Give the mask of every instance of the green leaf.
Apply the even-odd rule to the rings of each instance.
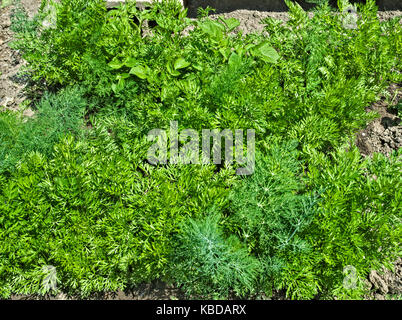
[[[123,73],[120,75],[121,79],[126,79],[130,77],[130,74],[128,73]]]
[[[138,66],[135,66],[130,70],[130,74],[134,74],[135,75],[139,78],[142,79],[146,79],[147,77],[147,73],[146,69],[142,66],[140,65],[136,65]]]
[[[175,76],[179,76],[180,74],[180,72],[173,67],[171,62],[168,62],[166,65],[167,71],[168,71],[170,75]]]
[[[253,53],[254,55],[262,59],[267,62],[272,63],[276,63],[280,56],[279,55],[275,49],[271,46],[269,44],[266,40],[260,44],[255,47],[254,46]]]
[[[221,53],[225,60],[227,60],[231,52],[231,49],[227,47],[223,48],[220,48],[219,51]]]
[[[232,66],[240,63],[241,59],[239,55],[235,52],[234,52],[230,55],[228,63],[230,67],[231,66]]]
[[[220,18],[220,20],[224,22],[228,29],[228,32],[230,32],[232,31],[239,26],[240,26],[240,22],[236,19],[234,18],[230,18],[226,19]]]
[[[204,69],[202,65],[198,64],[194,64],[193,67],[195,69],[199,71],[203,71]]]
[[[113,69],[119,69],[123,67],[125,65],[122,62],[117,59],[113,59],[108,65]]]
[[[186,68],[191,65],[190,64],[190,63],[185,60],[185,59],[181,57],[177,59],[174,65],[174,69],[177,70]]]
[[[125,61],[124,65],[130,68],[131,68],[139,64],[139,62],[134,58],[131,57],[129,58]]]
[[[200,25],[201,30],[205,33],[210,36],[211,39],[218,41],[222,40],[223,36],[224,26],[220,23],[216,21],[211,20],[207,20]]]

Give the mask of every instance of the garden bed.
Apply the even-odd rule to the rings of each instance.
[[[161,72],[167,75],[160,87],[149,93],[144,81],[152,88],[157,82],[143,66],[133,65],[128,77],[123,55],[116,51],[117,45],[128,50],[113,31],[98,43],[103,51],[116,57],[107,61],[111,69],[90,49],[80,55],[91,58],[84,62],[72,52],[65,54],[63,41],[76,41],[73,28],[65,33],[72,37],[66,40],[56,34],[50,34],[56,46],[48,45],[49,38],[40,39],[45,50],[58,51],[64,62],[45,63],[27,43],[30,25],[24,30],[10,30],[12,5],[1,9],[0,42],[0,105],[20,113],[27,125],[16,123],[21,138],[13,137],[17,152],[2,158],[2,199],[14,198],[1,207],[8,216],[0,222],[10,238],[17,236],[7,222],[23,226],[18,236],[28,239],[12,250],[5,246],[0,253],[7,262],[0,266],[8,278],[0,278],[0,295],[14,299],[52,298],[57,299],[88,297],[94,299],[182,299],[190,297],[298,298],[357,298],[379,299],[401,297],[401,262],[397,261],[393,272],[386,271],[384,275],[376,271],[383,263],[390,266],[400,245],[400,149],[402,137],[400,113],[401,95],[400,61],[391,41],[385,41],[374,27],[369,31],[376,35],[369,40],[356,31],[345,29],[349,37],[338,34],[337,20],[323,10],[320,14],[333,23],[332,38],[319,37],[305,47],[319,59],[319,41],[335,41],[348,53],[343,56],[330,49],[319,70],[303,65],[282,40],[279,25],[314,18],[293,7],[293,13],[239,10],[221,15],[228,25],[235,22],[235,27],[219,36],[206,24],[199,26],[169,18],[164,22],[196,40],[179,44],[189,52],[195,44],[211,55],[219,51],[213,46],[222,46],[223,63],[199,55],[203,65],[187,71],[190,62],[180,58]],[[200,170],[192,166],[151,168],[139,157],[146,145],[139,139],[151,128],[163,128],[172,118],[181,121],[186,125],[235,128],[234,123],[242,129],[253,127],[257,132],[257,139],[267,140],[258,145],[257,170],[253,177],[240,179],[221,166]],[[33,228],[21,221],[33,219],[39,229],[50,223],[41,216],[50,213],[53,225],[67,224],[71,229],[59,229],[90,253],[100,270],[95,271],[68,251],[61,242],[52,240],[58,233],[45,233],[52,245],[44,250]],[[291,253],[269,246],[277,238],[265,239],[268,230],[274,230],[280,239],[284,226],[300,221],[297,211],[312,225],[296,228],[288,239],[297,250]],[[55,265],[61,278],[61,293],[42,289],[32,279],[40,274],[39,265]],[[207,90],[192,83],[179,83],[177,89],[187,85],[183,91],[169,92],[169,82],[175,83],[181,72],[198,78],[197,68],[208,68],[209,63],[219,70],[219,77],[200,76]],[[226,56],[224,38],[241,54],[241,42],[229,36],[240,30],[244,33],[244,46],[261,43],[260,47],[245,53],[248,63],[225,70],[227,61],[236,64],[237,55]],[[209,235],[216,244],[218,260],[205,261],[198,258],[196,252],[207,252],[193,242]],[[358,288],[346,289],[342,282],[342,268],[349,265],[357,268],[361,281]],[[249,202],[255,195],[246,192],[256,189],[257,199],[263,187],[272,189],[272,199],[265,205],[277,208],[277,212],[259,208],[260,202]],[[299,263],[310,259],[329,266],[317,273],[305,262],[306,278],[294,278]],[[169,263],[185,273],[187,260],[199,266],[198,281],[170,270]],[[167,46],[175,46],[165,32],[156,26],[154,31],[148,29],[140,36],[146,41],[154,32]],[[193,90],[200,90],[209,112],[204,113],[199,105],[187,106],[184,101],[197,101]],[[382,27],[396,42],[400,41],[400,23]],[[167,62],[161,50],[161,56],[150,59],[142,52],[136,53],[142,64]],[[263,280],[256,275],[257,265],[268,257],[276,260],[267,265]],[[32,18],[40,2],[24,0],[22,4]],[[382,22],[401,16],[400,11],[377,13]],[[139,236],[141,247],[131,235],[138,227],[155,239]],[[240,274],[230,275],[219,259],[227,259]],[[370,42],[371,50],[360,46],[358,41],[345,45],[354,36]],[[286,41],[295,41],[294,48],[304,43],[294,40],[299,34],[291,28]],[[268,225],[266,230],[258,230],[247,214]],[[389,255],[379,256],[373,243],[382,243]],[[306,203],[314,203],[325,194],[319,209],[304,208]],[[12,251],[26,250],[32,269],[23,256],[13,257]],[[201,41],[199,27],[210,37],[212,45]],[[96,79],[90,79],[91,62],[98,64]],[[27,279],[12,285],[7,279],[19,275]],[[134,247],[145,263],[131,256],[129,245]],[[12,49],[8,46],[16,32],[20,43]],[[233,83],[242,96],[238,99],[226,83]],[[160,47],[150,39],[140,50]],[[363,12],[366,23],[377,23],[369,12]],[[288,135],[298,141],[298,147],[281,139]],[[344,225],[356,237],[344,240]],[[339,70],[328,55],[334,55],[337,63],[343,63],[345,70]],[[102,239],[102,233],[117,243],[112,247]],[[346,151],[341,146],[348,142],[359,149]],[[189,211],[194,220],[183,218],[182,207]],[[276,109],[274,102],[261,109],[260,105],[272,100],[283,106]],[[300,256],[306,246],[323,253],[315,255],[308,250]],[[343,259],[331,250],[331,246],[339,246]],[[87,191],[90,202],[81,200],[79,194]],[[252,106],[254,114],[241,105],[245,100]],[[85,83],[92,91],[73,89]],[[258,99],[246,92],[253,85]],[[18,72],[25,65],[31,73],[23,75]],[[141,110],[142,101],[147,101],[152,108]],[[167,15],[179,12],[161,7],[157,14],[166,9]],[[347,249],[352,240],[357,246],[357,251]],[[311,105],[293,97],[301,94]],[[294,75],[287,77],[282,68],[288,68]],[[267,215],[277,219],[275,223],[265,220]],[[178,261],[171,257],[171,250],[176,250]],[[216,287],[218,278],[227,288]],[[318,218],[307,218],[310,209]],[[49,132],[49,139],[40,139],[44,132]],[[262,33],[274,35],[271,39],[262,37]],[[126,13],[115,10],[123,20]],[[210,275],[212,264],[218,273]],[[148,222],[145,217],[159,213]],[[330,233],[338,242],[328,241]],[[352,50],[361,50],[362,59]],[[286,271],[276,274],[279,265]],[[335,225],[324,226],[333,218]],[[280,164],[278,154],[286,155]],[[112,274],[111,285],[105,274]],[[263,25],[259,21],[274,17]],[[273,80],[261,84],[269,75]],[[289,190],[281,190],[280,185],[287,185]],[[372,256],[373,263],[362,260]],[[93,279],[82,273],[85,268]],[[79,277],[85,277],[84,283],[77,282]],[[247,240],[251,231],[255,240]],[[304,166],[305,176],[297,166]],[[146,222],[136,225],[133,219]],[[220,111],[221,105],[232,106]],[[128,98],[122,92],[133,92]],[[85,148],[97,151],[91,155]],[[10,136],[2,136],[7,144]],[[74,226],[74,218],[82,223]],[[109,82],[116,82],[109,91]],[[92,218],[82,218],[84,212]],[[332,77],[340,77],[338,84]],[[22,218],[14,218],[18,211]],[[23,158],[28,168],[21,164]]]

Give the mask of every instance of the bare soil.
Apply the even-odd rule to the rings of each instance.
[[[384,268],[379,272],[374,270],[370,272],[368,279],[369,288],[371,289],[370,292],[369,299],[381,300],[390,299],[402,299],[402,257],[395,262],[393,271]]]
[[[252,0],[254,1],[246,0],[184,0],[188,7],[190,16],[195,16],[197,12],[197,8],[209,6],[216,9],[216,13],[223,13],[232,12],[238,10],[242,10],[249,11],[256,10],[264,12],[286,12],[288,8],[283,0]],[[376,0],[376,3],[380,11],[398,10],[402,10],[402,5],[400,1],[390,0]],[[311,9],[314,5],[308,0],[296,0],[297,3],[302,6],[303,9]],[[364,3],[366,0],[350,0],[351,3]],[[330,5],[334,6],[338,5],[336,0],[329,0]]]
[[[142,284],[134,288],[128,289],[124,291],[120,290],[116,292],[107,292],[94,294],[87,298],[89,300],[182,300],[186,298],[179,288],[167,284],[161,281],[153,281],[152,283]],[[64,293],[62,293],[55,295],[40,296],[26,295],[13,295],[10,300],[79,300],[80,298],[76,296],[69,296]]]
[[[363,156],[369,156],[376,152],[387,154],[402,147],[402,133],[401,120],[391,108],[402,99],[401,84],[392,84],[389,89],[390,94],[366,109],[369,111],[377,111],[380,116],[356,135],[356,142]],[[0,106],[13,110],[21,110],[27,97],[25,91],[26,81],[20,79],[18,72],[24,64],[19,52],[11,49],[9,45],[13,35],[10,29],[11,22],[10,15],[13,6],[8,6],[0,9]],[[145,284],[131,290],[106,293],[91,297],[91,299],[124,300],[151,300],[174,299],[185,299],[183,294],[179,289],[158,281],[149,284]],[[368,299],[384,299],[390,296],[400,296],[402,292],[402,258],[395,263],[395,268],[393,272],[385,269],[381,272],[372,271],[369,276],[367,282],[372,291]],[[239,20],[241,24],[239,29],[246,33],[263,31],[263,26],[260,22],[263,18],[270,17],[286,21],[289,15],[285,12],[267,12],[251,10],[236,10],[231,12],[223,13],[224,18],[233,17]],[[37,13],[41,0],[21,0],[30,17]],[[402,11],[385,11],[379,13],[379,18],[383,20],[402,15]],[[74,297],[68,297],[64,294],[60,294],[55,297],[48,296],[47,299],[74,299]],[[38,299],[40,297],[21,295],[11,297],[14,299]],[[32,115],[33,111],[28,108],[23,111],[28,116]],[[284,295],[278,294],[276,299],[282,299]]]
[[[13,34],[10,29],[11,23],[11,11],[14,7],[12,4],[3,8],[0,7],[0,107],[4,107],[7,109],[16,110],[20,109],[21,105],[27,98],[24,90],[26,86],[27,80],[19,76],[20,68],[25,64],[19,52],[11,49],[9,45],[13,38]],[[40,0],[22,0],[20,1],[31,18],[37,11],[41,2]],[[32,110],[28,108],[23,113],[28,116],[32,115]]]
[[[389,155],[392,151],[397,150],[402,146],[402,130],[401,121],[393,107],[402,100],[402,90],[401,85],[396,84],[392,84],[389,89],[389,97],[382,97],[381,100],[366,108],[367,111],[374,111],[378,113],[379,117],[369,124],[365,129],[360,131],[357,135],[356,142],[360,151],[363,156],[369,156],[376,152]]]

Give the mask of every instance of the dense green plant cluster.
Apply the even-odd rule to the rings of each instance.
[[[271,141],[268,149],[264,156],[256,158],[257,165],[255,174],[233,190],[231,196],[231,224],[236,227],[242,238],[246,243],[250,251],[260,259],[262,266],[260,273],[263,286],[269,291],[273,283],[281,282],[283,278],[281,271],[290,263],[296,259],[306,261],[310,259],[312,249],[310,244],[302,235],[309,227],[316,214],[317,195],[303,192],[305,188],[303,183],[301,163],[297,159],[298,154],[295,143],[287,143],[278,145]]]
[[[243,296],[255,291],[261,266],[258,260],[248,254],[249,253],[237,237],[233,236],[226,238],[223,233],[222,228],[219,224],[220,220],[220,215],[210,210],[206,216],[197,220],[187,219],[183,224],[180,233],[175,240],[176,244],[173,252],[171,272],[176,283],[182,287],[185,292],[204,298],[227,298],[232,292],[238,296]]]
[[[381,264],[389,265],[400,253],[400,241],[402,234],[401,215],[401,202],[402,198],[400,173],[402,169],[401,152],[395,154],[389,159],[382,155],[362,161],[357,148],[347,151],[342,146],[328,157],[318,153],[312,155],[309,174],[303,174],[303,166],[297,159],[298,153],[293,142],[279,143],[271,140],[264,156],[257,157],[257,165],[255,174],[232,189],[227,214],[220,222],[229,234],[236,234],[247,247],[249,252],[259,260],[260,267],[256,281],[252,274],[242,274],[241,280],[256,283],[256,288],[270,293],[273,289],[285,289],[289,297],[303,299],[318,297],[358,298],[365,293],[364,280],[370,270],[380,268]],[[182,258],[178,265],[176,277],[182,281],[189,292],[198,293],[197,283],[203,283],[205,275],[196,273],[190,265],[197,266],[193,259],[204,261],[203,267],[207,268],[215,261],[210,258],[213,251],[201,251],[206,246],[201,242],[213,238],[212,230],[217,238],[221,235],[218,226],[211,221],[207,230],[201,228],[203,222],[197,227],[193,226],[181,236],[187,245],[180,245],[182,253],[177,253],[177,259]],[[225,288],[212,286],[216,277],[211,270],[208,274],[210,293],[225,294]],[[344,286],[348,267],[352,267],[355,273],[351,287]],[[221,285],[225,283],[222,279],[233,273],[215,264],[215,272],[221,272]],[[244,289],[249,293],[253,291],[245,284]],[[191,257],[189,248],[196,250]],[[224,258],[223,254],[216,253],[216,257]]]
[[[43,286],[44,266],[54,266],[57,271],[57,290],[85,296],[102,291],[112,291],[161,278],[179,286],[190,296],[206,298],[244,297],[283,289],[289,298],[361,298],[365,292],[364,279],[369,271],[391,263],[400,253],[402,207],[401,150],[388,157],[380,155],[362,159],[352,140],[355,132],[376,116],[364,110],[392,82],[401,82],[402,30],[399,18],[379,23],[374,0],[358,6],[358,18],[353,29],[347,25],[346,1],[339,1],[339,13],[322,0],[309,16],[298,4],[288,1],[290,20],[285,23],[271,19],[264,20],[266,34],[241,34],[237,19],[210,19],[203,9],[198,19],[191,21],[177,1],[160,1],[141,11],[132,0],[113,10],[107,10],[103,0],[64,0],[59,2],[43,1],[39,14],[30,20],[20,6],[13,14],[14,48],[20,50],[27,63],[26,70],[38,85],[57,92],[45,95],[35,107],[35,117],[25,120],[12,113],[0,113],[0,297],[9,297],[12,293],[45,294],[51,289]],[[155,167],[146,161],[150,142],[145,138],[150,129],[169,127],[171,121],[177,121],[180,129],[255,129],[257,151],[255,173],[248,177],[237,177],[233,166],[162,164]],[[345,271],[354,269],[355,277],[349,278]]]
[[[27,27],[18,32],[14,47],[22,51],[35,78],[42,79],[53,85],[81,84],[92,95],[102,98],[102,113],[120,113],[140,126],[143,134],[154,128],[163,128],[172,120],[179,120],[181,128],[254,128],[259,138],[269,134],[288,133],[287,127],[293,128],[292,137],[306,140],[305,148],[312,147],[327,149],[370,118],[361,107],[375,100],[375,95],[384,85],[387,80],[399,80],[401,32],[399,22],[379,23],[371,1],[362,11],[358,30],[343,28],[341,15],[334,15],[329,6],[322,6],[310,20],[298,5],[288,2],[291,9],[290,20],[284,27],[277,21],[267,20],[266,30],[271,36],[251,35],[245,37],[232,32],[239,24],[234,18],[216,21],[205,18],[190,22],[177,2],[157,3],[149,10],[139,11],[132,2],[118,9],[106,11],[103,1],[82,1],[70,0],[56,6],[56,19],[50,27],[43,27],[43,22],[55,20],[44,5],[35,27]],[[156,27],[147,29],[145,21],[156,20]],[[306,133],[313,124],[317,131]]]
[[[84,115],[88,103],[82,96],[79,90],[75,89],[67,89],[61,91],[56,95],[46,93],[42,100],[37,106],[36,114],[33,118],[25,119],[9,112],[0,113],[0,172],[11,170],[18,161],[23,160],[24,155],[29,152],[36,151],[48,156],[52,153],[53,145],[59,141],[62,137],[68,133],[78,136],[83,133],[84,125]]]
[[[308,231],[308,237],[313,246],[316,257],[313,263],[322,266],[318,269],[312,267],[312,272],[319,281],[321,287],[325,289],[326,293],[340,297],[351,296],[355,298],[361,296],[364,291],[364,278],[371,269],[379,269],[381,264],[390,265],[395,256],[401,254],[400,240],[402,236],[402,207],[401,203],[402,195],[401,188],[402,156],[401,149],[388,158],[380,153],[362,161],[357,148],[348,151],[343,148],[327,156],[315,155],[310,167],[309,178],[311,187],[326,189],[318,206],[318,212]],[[345,290],[343,280],[346,276],[342,272],[346,266],[352,266],[356,269],[357,278],[355,290]]]
[[[233,179],[233,173],[224,170],[215,175],[213,166],[193,166],[156,168],[144,162],[145,141],[120,147],[102,126],[84,143],[68,136],[55,146],[52,160],[48,160],[38,152],[30,153],[24,163],[8,178],[2,177],[0,184],[0,235],[1,243],[0,279],[1,295],[7,295],[12,292],[25,293],[43,293],[40,274],[43,265],[56,266],[60,289],[84,295],[105,290],[116,290],[129,284],[152,280],[163,274],[172,243],[170,238],[177,232],[180,222],[186,217],[202,215],[212,202],[220,206],[225,205],[228,191]]]

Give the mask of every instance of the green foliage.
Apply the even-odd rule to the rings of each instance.
[[[38,275],[44,266],[49,265],[56,267],[59,290],[84,296],[101,291],[112,291],[145,281],[150,281],[164,275],[173,243],[171,239],[178,232],[180,223],[187,217],[203,214],[211,204],[215,203],[218,207],[226,206],[228,189],[232,183],[233,173],[225,170],[215,175],[213,166],[192,166],[155,168],[143,161],[147,149],[145,142],[136,141],[130,145],[119,146],[108,128],[99,124],[97,129],[88,140],[79,142],[68,136],[55,146],[53,160],[46,160],[40,153],[30,153],[25,162],[8,178],[2,177],[0,184],[0,278],[1,296],[6,297],[13,293],[45,293]]]
[[[356,298],[361,296],[364,291],[363,281],[371,269],[380,269],[381,263],[389,267],[395,257],[401,254],[400,250],[402,207],[402,198],[400,173],[402,169],[401,152],[395,153],[389,158],[379,153],[362,161],[357,148],[347,151],[343,148],[327,157],[315,155],[309,168],[310,185],[316,188],[320,187],[326,188],[319,203],[319,210],[309,229],[308,236],[316,254],[315,264],[321,267],[314,270],[325,287],[324,292],[331,296]],[[347,265],[354,266],[358,277],[355,290],[346,290],[343,286],[344,276],[342,272]]]
[[[322,151],[329,151],[343,141],[342,136],[347,136],[368,121],[372,115],[365,113],[364,107],[374,100],[379,88],[388,80],[401,81],[400,71],[401,66],[400,53],[402,40],[401,35],[401,27],[397,20],[380,24],[371,0],[366,6],[362,6],[356,29],[344,28],[343,19],[346,13],[335,14],[328,5],[322,4],[314,10],[314,16],[310,19],[298,4],[287,1],[290,11],[290,21],[283,25],[273,19],[268,18],[264,20],[271,45],[278,49],[282,58],[279,60],[282,86],[284,90],[283,95],[289,96],[285,107],[283,121],[289,121],[287,126],[292,128],[291,137],[301,139],[306,155],[312,147]],[[324,127],[328,128],[329,135],[321,134]]]
[[[25,154],[34,151],[42,153],[43,155],[50,156],[53,149],[53,145],[59,141],[63,136],[69,133],[78,136],[82,134],[83,130],[83,117],[87,106],[87,102],[82,96],[80,90],[72,88],[60,91],[58,94],[45,94],[37,106],[37,110],[32,118],[24,119],[20,118],[17,114],[8,112],[4,113],[0,113],[0,171],[12,170],[15,164],[23,159]]]
[[[164,0],[140,11],[132,0],[108,12],[103,0],[66,0],[61,2],[43,1],[39,14],[30,20],[20,5],[12,15],[13,47],[21,52],[34,82],[59,93],[45,95],[38,105],[34,117],[26,121],[9,112],[0,113],[0,295],[6,297],[13,293],[46,293],[43,266],[56,266],[58,290],[88,296],[94,292],[115,290],[159,278],[171,279],[189,294],[206,298],[223,298],[233,294],[243,298],[260,291],[269,293],[274,289],[284,289],[290,298],[361,298],[365,290],[363,280],[370,270],[390,263],[398,254],[401,231],[401,153],[363,160],[351,143],[347,151],[344,146],[374,115],[364,111],[391,82],[401,82],[402,30],[399,18],[380,23],[374,0],[368,0],[366,5],[357,5],[358,16],[355,27],[347,10],[348,0],[338,1],[339,12],[335,12],[325,1],[320,1],[311,17],[298,4],[287,0],[290,20],[285,23],[271,19],[264,19],[266,33],[245,35],[235,30],[240,23],[235,19],[208,19],[209,8],[199,11],[199,19],[190,20],[178,1]],[[179,129],[255,129],[257,155],[255,175],[242,179],[236,178],[232,167],[167,165],[151,166],[145,161],[149,144],[144,137],[153,128],[167,129],[171,120],[179,121]],[[345,288],[345,269],[352,265],[357,275],[355,287]]]
[[[37,15],[31,19],[29,19],[28,14],[22,5],[20,0],[17,0],[15,4],[15,8],[13,8],[11,16],[11,24],[10,29],[14,32],[21,37],[28,37],[34,33],[36,29],[38,24],[38,20],[41,19],[41,15]],[[27,42],[25,45],[30,46]]]
[[[264,290],[271,291],[273,284],[275,288],[288,287],[288,278],[284,282],[282,274],[288,265],[296,259],[308,261],[311,255],[311,246],[302,235],[310,228],[310,224],[316,213],[317,196],[303,192],[302,168],[301,164],[297,159],[298,153],[296,149],[297,144],[289,142],[281,144],[271,140],[266,154],[258,156],[256,160],[256,172],[233,190],[230,196],[232,216],[230,217],[231,223],[247,244],[249,251],[260,259],[262,266],[260,277]],[[304,293],[304,297],[311,297],[312,293],[317,293],[318,287],[312,286],[309,291]],[[298,288],[302,286],[303,279],[298,279]],[[302,275],[308,282],[307,272]],[[299,277],[299,274],[294,274],[294,277]]]
[[[259,258],[263,267],[260,273],[261,288],[266,292],[272,289],[285,289],[289,297],[301,299],[313,298],[319,295],[324,298],[360,298],[365,294],[364,280],[372,269],[380,269],[382,264],[390,267],[393,260],[400,255],[402,198],[400,174],[402,167],[401,152],[393,154],[389,159],[378,154],[371,158],[362,161],[357,148],[347,151],[343,148],[338,149],[328,156],[315,152],[312,156],[307,176],[302,174],[302,165],[297,160],[297,153],[293,144],[287,143],[279,145],[271,141],[270,147],[264,156],[257,157],[257,165],[255,174],[233,189],[230,196],[231,201],[229,222],[226,228],[239,234],[240,238],[245,241],[251,254]],[[353,286],[345,286],[347,267],[352,267],[356,275],[352,280]]]
[[[11,0],[2,0],[0,3],[0,9],[8,6],[11,4],[12,4],[13,1]]]
[[[210,20],[203,13],[198,20],[192,21],[186,17],[186,12],[177,1],[164,1],[154,4],[147,10],[138,10],[132,1],[107,13],[103,0],[70,0],[54,5],[54,11],[44,4],[41,13],[32,21],[21,19],[16,20],[17,39],[12,46],[22,52],[35,79],[43,79],[50,85],[65,85],[82,84],[89,95],[99,97],[104,115],[117,114],[125,117],[142,128],[141,136],[155,128],[166,128],[171,120],[179,120],[180,127],[200,130],[204,128],[254,128],[258,139],[274,134],[292,134],[291,138],[304,139],[305,132],[303,128],[288,129],[303,123],[317,122],[319,130],[311,133],[316,139],[312,145],[308,137],[302,145],[306,155],[312,147],[326,152],[337,146],[372,117],[363,108],[374,101],[387,80],[400,81],[401,27],[398,21],[379,23],[372,1],[362,8],[357,30],[343,27],[343,14],[335,14],[327,4],[319,4],[312,19],[298,4],[288,1],[291,19],[285,26],[272,19],[264,20],[269,37],[255,34],[246,36],[232,31],[240,24],[234,19]],[[331,140],[320,133],[327,126],[331,128]],[[47,20],[56,21],[49,27],[42,26]],[[156,27],[147,27],[147,21],[155,21]],[[32,27],[22,28],[26,23]]]
[[[175,281],[188,295],[204,298],[215,298],[220,299],[228,297],[232,292],[237,296],[242,296],[255,290],[260,265],[258,260],[249,255],[247,251],[237,238],[233,236],[226,238],[223,234],[220,224],[220,215],[213,212],[202,218],[185,220],[177,237],[175,249],[173,251],[171,276]]]
[[[244,117],[237,112],[232,112],[226,100],[247,85],[240,81],[258,66],[274,64],[279,58],[278,53],[262,38],[257,41],[229,34],[240,23],[234,19],[222,19],[218,21],[203,19],[192,22],[187,17],[180,4],[174,1],[165,1],[153,4],[149,10],[138,10],[132,2],[119,8],[107,12],[102,1],[84,1],[70,0],[54,5],[56,24],[46,28],[41,25],[48,19],[45,8],[35,21],[25,21],[37,26],[35,30],[17,32],[13,47],[20,50],[29,64],[28,69],[32,72],[34,79],[43,79],[50,85],[72,85],[80,83],[90,95],[100,97],[105,114],[118,113],[143,127],[142,134],[156,127],[163,128],[180,113],[182,126],[197,129],[222,125],[233,127]],[[246,89],[246,96],[232,102],[244,110],[250,98]],[[247,124],[257,121],[262,112],[256,112]],[[146,21],[155,21],[157,25],[153,29],[146,28]],[[216,112],[223,113],[220,120],[213,116]],[[21,23],[22,18],[16,21],[16,30]],[[215,97],[226,97],[223,103]],[[182,36],[186,29],[189,36]]]
[[[84,61],[87,48],[93,45],[97,40],[99,28],[103,23],[106,12],[105,3],[101,0],[84,1],[80,0],[59,2],[49,1],[43,1],[39,13],[33,20],[29,20],[22,6],[17,7],[12,20],[12,30],[16,32],[16,40],[12,46],[16,49],[23,49],[24,57],[29,63],[35,79],[44,79],[49,83],[74,84],[86,72],[90,71]],[[50,26],[46,26],[47,22],[56,20]],[[56,35],[63,33],[62,37]]]

